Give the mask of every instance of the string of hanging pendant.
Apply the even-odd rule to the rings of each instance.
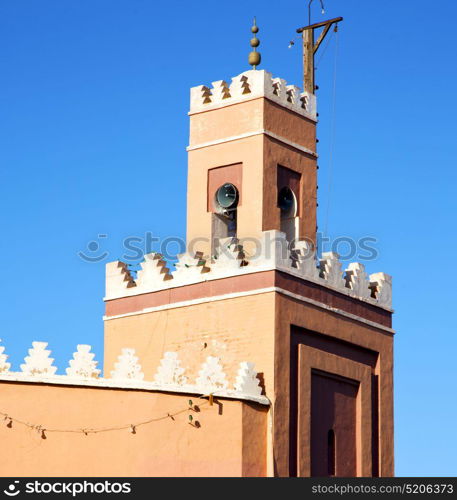
[[[52,428],[39,424],[33,424],[24,420],[13,417],[6,413],[0,411],[0,415],[3,419],[7,428],[13,428],[14,423],[24,426],[36,431],[40,435],[42,439],[47,439],[46,433],[74,433],[87,435],[107,432],[127,430],[136,435],[136,429],[142,426],[169,419],[174,421],[176,416],[189,412],[189,416],[188,420],[191,425],[196,426],[194,419],[191,412],[200,411],[199,408],[208,404],[212,407],[213,395],[207,396],[198,396],[197,401],[204,400],[197,406],[189,399],[187,407],[172,413],[168,412],[160,416],[137,422],[123,425],[98,428],[91,428],[85,427],[69,429],[63,428]]]

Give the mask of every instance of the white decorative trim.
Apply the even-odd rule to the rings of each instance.
[[[178,352],[165,352],[157,372],[153,379],[157,384],[165,386],[182,386],[187,384],[187,378],[184,374],[185,370],[181,365],[181,362],[178,358]]]
[[[191,151],[207,147],[221,144],[251,137],[263,134],[294,148],[317,158],[318,157],[317,153],[299,144],[289,140],[266,129],[261,129],[256,131],[246,133],[234,136],[227,137],[195,145],[190,145],[187,147],[187,151]]]
[[[159,253],[151,253],[144,256],[144,261],[140,264],[141,268],[137,274],[136,284],[138,288],[149,287],[160,287],[164,281],[172,279],[169,270],[166,266],[166,262]]]
[[[222,390],[227,390],[228,386],[228,382],[219,358],[211,356],[208,356],[200,371],[196,380],[196,386],[202,389],[204,394],[210,394]]]
[[[209,395],[201,392],[198,387],[190,385],[179,387],[158,384],[154,382],[133,380],[121,380],[98,378],[100,379],[80,379],[69,377],[64,375],[44,376],[32,376],[19,372],[10,372],[6,374],[0,374],[0,382],[17,382],[63,386],[68,386],[121,389],[130,390],[147,390],[153,392],[169,392],[179,394],[193,394],[203,396]],[[256,397],[249,395],[238,393],[233,390],[220,390],[212,394],[215,396],[236,400],[246,400],[256,402],[263,405],[270,405],[270,400],[265,396]]]
[[[189,115],[208,111],[264,97],[300,115],[310,119],[316,122],[316,100],[314,95],[308,92],[303,92],[297,87],[290,85],[280,78],[273,78],[271,74],[264,70],[249,70],[233,78],[230,86],[224,81],[214,82],[212,88],[202,85],[191,88],[190,110]]]
[[[238,371],[235,384],[235,391],[241,394],[251,395],[256,396],[260,396],[262,392],[262,388],[260,385],[260,381],[257,376],[258,375],[254,368],[254,364],[249,362],[242,362]]]
[[[141,365],[137,363],[138,359],[135,355],[135,349],[129,348],[123,348],[120,355],[119,354],[118,360],[115,364],[115,369],[111,373],[111,378],[119,380],[143,380],[144,376],[141,370]]]
[[[344,286],[342,267],[338,254],[334,252],[324,252],[323,257],[320,261],[321,276],[326,282],[328,284],[339,290]]]
[[[268,287],[250,291],[229,293],[216,296],[177,302],[160,306],[145,308],[141,310],[112,316],[103,316],[103,320],[107,321],[154,312],[184,307],[206,303],[248,296],[258,295],[266,293],[277,292],[291,297],[300,301],[305,302],[348,318],[388,332],[394,334],[395,330],[377,323],[346,312],[342,310],[328,306],[328,305],[288,291],[279,287]]]
[[[199,372],[195,385],[187,383],[187,378],[183,375],[185,370],[181,365],[176,352],[166,352],[152,383],[144,380],[134,349],[124,348],[115,366],[115,370],[111,372],[112,379],[96,378],[92,377],[94,369],[93,353],[90,353],[90,345],[79,345],[74,357],[71,369],[67,369],[67,375],[56,375],[54,371],[43,371],[39,374],[37,371],[0,373],[0,381],[13,381],[43,383],[49,384],[132,389],[141,389],[179,393],[207,395],[211,394],[241,400],[245,399],[269,405],[269,400],[261,394],[257,388],[258,382],[253,363],[241,363],[234,391],[228,389],[228,382],[219,358],[209,356]],[[48,356],[49,352],[44,349],[47,344],[43,342],[34,342],[31,358],[35,359],[47,359],[42,363],[47,369],[51,360]],[[83,373],[78,368],[84,368]]]
[[[225,99],[231,98],[230,89],[228,84],[224,80],[220,80],[212,83],[211,96],[212,102],[221,102]]]
[[[366,275],[360,264],[355,264],[346,270],[346,276],[343,275],[338,255],[332,252],[324,253],[317,268],[313,250],[310,254],[310,246],[305,242],[297,242],[292,249],[284,234],[276,229],[263,232],[255,251],[248,257],[244,257],[244,251],[237,239],[235,248],[231,251],[232,239],[227,240],[219,248],[219,254],[211,261],[203,261],[204,271],[196,270],[196,265],[187,267],[180,265],[179,273],[167,274],[169,278],[160,282],[146,285],[139,281],[132,288],[127,285],[122,289],[107,290],[106,300],[144,294],[191,284],[254,273],[262,271],[277,270],[297,277],[387,310],[391,313],[391,293],[388,289],[391,284],[391,277],[387,279],[380,278],[379,287],[366,280]],[[384,284],[384,292],[381,294],[381,288]],[[174,275],[179,275],[179,279],[174,279]]]
[[[260,247],[258,250],[258,255],[250,263],[253,267],[262,266],[266,263],[270,263],[270,266],[274,269],[288,268],[293,265],[291,258],[291,254],[285,233],[278,231],[263,231],[260,243]]]
[[[106,263],[105,278],[105,290],[106,296],[117,296],[121,293],[125,292],[125,290],[137,286],[126,264],[120,261]]]
[[[251,86],[246,75],[240,75],[239,77],[235,77],[232,81],[232,86],[231,84],[230,90],[232,97],[237,98],[244,98],[248,96],[252,93]]]
[[[4,353],[5,348],[4,346],[0,346],[0,374],[6,373],[10,371],[9,370],[11,366],[11,364],[7,362],[7,360],[9,356],[5,354]]]
[[[231,237],[219,239],[218,253],[217,258],[211,268],[211,275],[216,279],[219,277],[225,277],[227,272],[231,272],[238,273],[239,269],[243,267],[245,256],[243,248],[239,243],[238,239]]]
[[[94,360],[95,354],[91,352],[91,345],[82,344],[77,345],[77,351],[73,355],[73,359],[69,361],[69,367],[65,369],[68,376],[76,378],[97,378],[100,376],[101,370],[96,368],[98,362]]]
[[[206,266],[206,260],[202,259],[202,252],[198,252],[192,256],[187,253],[178,255],[178,260],[175,265],[176,270],[171,274],[174,284],[186,284],[189,278],[199,281],[204,280],[205,273],[209,272],[210,268]]]
[[[294,248],[291,252],[292,267],[296,269],[300,276],[304,276],[317,282],[319,278],[319,270],[316,265],[315,254],[311,244],[306,241],[297,241]]]
[[[389,307],[392,303],[392,276],[382,272],[377,273],[370,274],[370,286],[374,291],[377,299],[380,306]]]
[[[51,351],[46,349],[48,344],[44,342],[35,341],[31,343],[33,347],[29,351],[29,356],[24,357],[25,363],[20,365],[21,370],[25,374],[33,376],[54,375],[58,367],[52,366],[54,359],[49,357]]]
[[[365,298],[369,298],[371,295],[371,290],[369,287],[369,283],[368,276],[366,272],[363,264],[356,262],[352,263],[351,262],[346,270],[346,282],[349,288],[354,291],[354,293],[360,297]]]

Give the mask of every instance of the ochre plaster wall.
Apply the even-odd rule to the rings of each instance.
[[[378,321],[390,328],[390,318],[374,314],[370,305],[350,298],[338,305],[362,318],[358,321],[273,291],[253,295],[225,298],[182,307],[174,307],[171,302],[168,309],[105,320],[105,369],[108,376],[122,347],[135,347],[147,379],[151,381],[164,352],[177,350],[191,382],[196,378],[200,366],[209,354],[220,357],[229,381],[233,384],[240,361],[246,360],[254,362],[268,398],[272,401],[273,433],[268,435],[268,475],[288,476],[292,472],[289,462],[290,436],[291,331],[295,328],[305,329],[328,338],[342,340],[331,353],[320,351],[319,345],[311,344],[306,358],[310,360],[309,369],[326,367],[330,373],[357,380],[363,389],[363,396],[358,397],[357,427],[358,431],[357,453],[358,459],[357,469],[359,475],[378,474],[382,476],[393,476],[393,396],[392,360],[393,335],[384,329],[364,323],[363,315],[368,315],[367,321]],[[309,411],[306,401],[310,401],[311,381],[308,372],[305,385],[301,389],[302,408],[299,440],[309,446],[306,436],[310,428]],[[309,452],[301,448],[298,473],[309,475],[311,470]],[[241,278],[233,283],[228,279],[215,280],[221,287],[224,282],[233,284],[225,293],[238,292],[243,282]],[[326,304],[333,304],[331,291],[320,291],[318,297]],[[356,347],[363,350],[353,360],[346,352]],[[112,313],[122,308],[122,299],[109,306]],[[372,417],[376,434],[372,439],[370,429]],[[372,414],[372,395],[377,414]],[[377,388],[372,388],[370,380],[374,377]],[[300,290],[305,294],[307,289],[304,283]],[[257,273],[260,278],[269,273]],[[269,286],[264,282],[259,288]]]
[[[156,393],[134,390],[109,389],[0,382],[1,410],[18,419],[49,429],[75,429],[120,427],[158,417],[175,414],[174,419],[168,418],[138,427],[134,435],[128,429],[94,434],[49,432],[45,430],[46,440],[37,431],[13,422],[11,429],[2,423],[0,430],[1,453],[0,458],[0,476],[120,476],[264,476],[266,472],[267,407],[231,400],[216,400],[212,407],[207,400],[199,400],[196,396]],[[198,428],[189,424],[188,399],[198,406],[200,411],[191,413],[199,423]]]
[[[207,256],[211,256],[211,214],[208,210],[208,170],[219,167],[242,163],[242,202],[238,208],[237,215],[237,234],[239,238],[260,237],[262,226],[263,170],[263,135],[258,135],[199,149],[189,152],[188,159],[187,219],[187,237],[188,251],[192,254],[196,251],[201,251]]]
[[[208,356],[220,356],[225,373],[233,384],[240,362],[247,361],[254,363],[264,382],[267,392],[272,392],[273,388],[275,301],[273,292],[256,295],[244,296],[134,315],[105,321],[105,375],[107,377],[123,347],[134,347],[140,361],[146,380],[152,380],[164,352],[176,350],[190,380],[194,381],[202,364]]]

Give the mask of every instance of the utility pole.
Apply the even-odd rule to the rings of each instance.
[[[315,68],[314,64],[316,52],[332,26],[335,25],[334,30],[337,31],[338,23],[343,20],[342,16],[329,20],[299,28],[297,29],[297,33],[302,33],[303,43],[303,87],[305,91],[314,94],[316,89],[315,82]],[[319,28],[323,28],[316,42],[314,42],[315,38],[315,30]]]

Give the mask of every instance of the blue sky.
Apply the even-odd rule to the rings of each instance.
[[[189,87],[235,76],[246,69],[252,15],[258,16],[263,69],[301,86],[301,57],[299,43],[291,50],[287,47],[297,27],[307,24],[306,1],[291,0],[286,5],[275,1],[183,2],[164,3],[142,0],[20,0],[0,3],[0,188],[2,237],[0,241],[3,269],[0,335],[16,370],[33,340],[47,340],[62,372],[77,343],[90,343],[102,361],[104,262],[89,264],[76,255],[101,234],[100,249],[112,261],[123,255],[122,239],[151,232],[161,238],[185,235],[186,149],[188,138]],[[366,263],[369,272],[384,271],[394,276],[395,377],[396,475],[457,475],[456,342],[454,276],[456,195],[455,144],[456,31],[448,20],[457,17],[457,3],[444,0],[437,5],[421,0],[370,2],[351,0],[326,0],[326,18],[342,15],[336,63],[336,98],[333,102],[336,37],[332,37],[319,65],[319,225],[330,237],[377,238],[378,259]],[[329,160],[333,121],[334,145],[332,173]],[[324,20],[316,0],[312,20]]]

